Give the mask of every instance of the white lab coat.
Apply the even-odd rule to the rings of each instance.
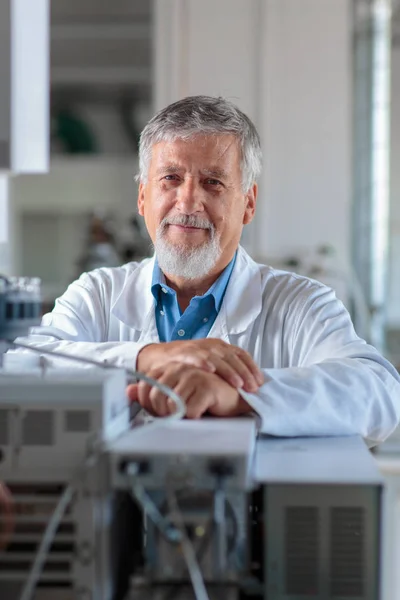
[[[331,289],[310,279],[255,263],[243,249],[239,248],[237,258],[220,311],[208,336],[218,338],[247,350],[264,372],[265,382],[256,394],[241,393],[261,418],[261,431],[280,436],[300,436],[361,434],[371,446],[385,438],[397,427],[400,416],[400,378],[393,366],[356,335],[347,311]],[[82,275],[79,280],[71,284],[63,296],[57,300],[54,310],[43,317],[42,326],[33,329],[28,340],[45,348],[97,359],[120,366],[135,368],[138,352],[148,343],[159,342],[154,311],[154,298],[150,292],[154,258],[116,268],[102,268]]]

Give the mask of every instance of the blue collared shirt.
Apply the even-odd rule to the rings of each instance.
[[[168,342],[178,340],[184,340],[206,338],[219,312],[228,283],[235,263],[237,253],[208,291],[202,296],[194,296],[189,305],[182,314],[175,291],[166,284],[164,275],[161,270],[156,259],[154,266],[151,291],[154,297],[156,306],[155,311],[156,321],[160,342]]]

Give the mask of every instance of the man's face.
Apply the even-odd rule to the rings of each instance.
[[[217,254],[215,267],[223,268],[231,259],[239,243],[243,226],[251,221],[254,215],[257,191],[256,184],[245,194],[242,189],[241,159],[239,146],[234,136],[223,133],[223,135],[199,135],[187,140],[177,139],[171,142],[163,141],[153,145],[147,180],[139,186],[138,208],[139,214],[143,216],[152,241],[157,245],[156,240],[161,240],[164,247],[178,252],[183,256],[203,250],[214,240],[219,249]]]

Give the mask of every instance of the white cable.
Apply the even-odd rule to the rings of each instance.
[[[133,475],[132,488],[132,494],[142,508],[144,514],[149,517],[154,524],[161,532],[164,537],[171,543],[177,543],[181,541],[181,535],[179,530],[174,526],[162,515],[157,506],[146,492],[144,487],[136,481]]]
[[[35,558],[30,572],[19,600],[31,600],[35,587],[39,578],[48,553],[49,548],[65,512],[72,499],[73,491],[72,485],[68,485],[63,492],[47,526]]]
[[[186,406],[180,397],[171,388],[144,374],[138,371],[124,367],[117,367],[114,365],[82,357],[67,354],[56,351],[49,350],[23,343],[5,340],[11,348],[23,348],[39,354],[43,354],[78,362],[88,364],[105,369],[116,369],[121,368],[134,379],[142,380],[150,385],[159,389],[174,402],[177,408],[176,412],[165,417],[159,417],[150,425],[145,427],[155,426],[162,423],[162,424],[181,419],[185,416],[186,410]],[[136,430],[139,431],[143,428],[141,427]]]
[[[196,600],[210,600],[206,589],[201,571],[193,545],[188,537],[181,512],[179,508],[175,492],[171,487],[167,485],[167,497],[172,519],[174,523],[181,535],[181,541],[180,541],[182,552],[186,562],[193,588]]]

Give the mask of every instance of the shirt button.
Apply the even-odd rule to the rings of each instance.
[[[185,330],[181,329],[179,330],[177,331],[179,332],[177,332],[180,337],[184,336],[185,334]]]
[[[209,319],[206,317],[204,318],[203,319],[203,323],[207,323]]]
[[[162,292],[166,294],[168,293],[166,289],[167,288],[162,287]]]
[[[165,314],[163,310],[160,310],[160,315],[162,316],[166,315]]]

